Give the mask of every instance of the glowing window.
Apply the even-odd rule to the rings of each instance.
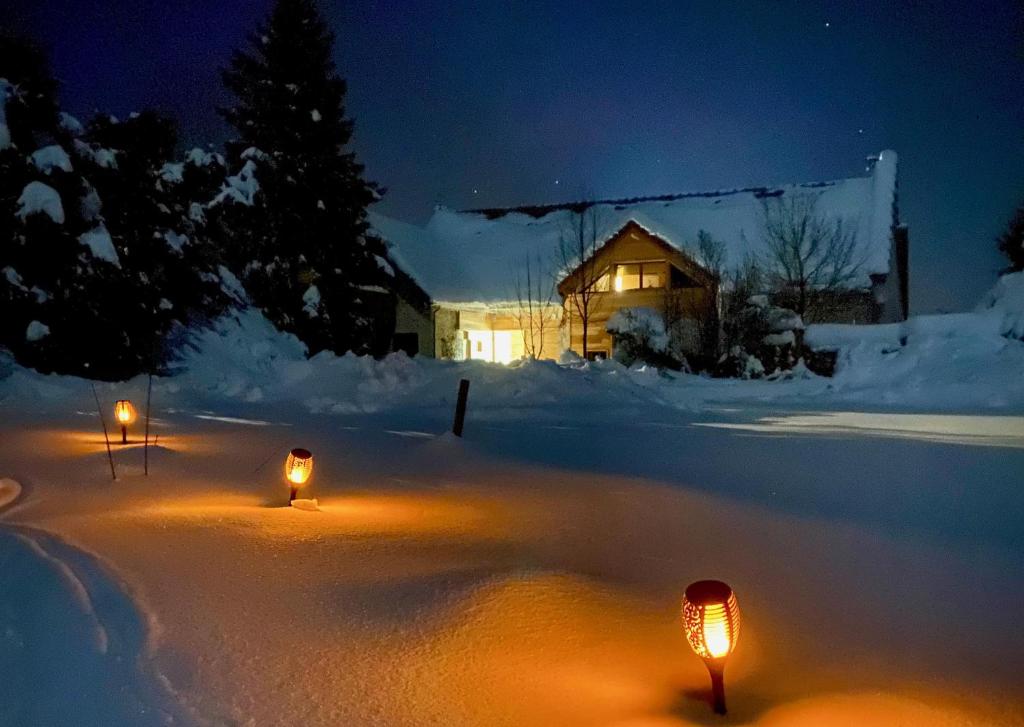
[[[641,265],[637,264],[621,264],[616,266],[615,275],[615,291],[620,292],[626,290],[633,290],[641,288]]]

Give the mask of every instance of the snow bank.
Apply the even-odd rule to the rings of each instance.
[[[15,480],[8,478],[0,478],[0,510],[17,500],[21,493],[22,489],[20,483]]]
[[[38,181],[33,181],[25,186],[18,200],[18,207],[17,216],[23,220],[34,214],[46,214],[55,224],[64,224],[65,216],[59,193],[51,187]]]

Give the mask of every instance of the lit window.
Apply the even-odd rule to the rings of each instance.
[[[641,266],[637,264],[616,265],[615,278],[615,291],[620,292],[626,290],[640,289],[641,275]]]

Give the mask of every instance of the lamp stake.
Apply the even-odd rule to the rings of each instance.
[[[105,423],[105,419],[103,415],[102,410],[94,384],[91,384],[92,391],[95,399],[103,430],[107,453],[113,481],[116,481],[116,473],[112,457],[108,433]]]
[[[727,712],[726,707],[724,685],[724,666],[714,664],[707,662],[708,669],[711,677],[713,700],[713,709],[716,714],[725,715]]]

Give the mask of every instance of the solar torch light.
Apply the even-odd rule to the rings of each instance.
[[[290,488],[289,502],[294,501],[299,488],[309,480],[313,469],[313,456],[310,451],[300,448],[294,448],[289,454],[285,466],[285,475]]]
[[[122,444],[127,444],[127,431],[128,425],[134,422],[136,418],[136,411],[130,400],[116,400],[114,412],[116,419],[121,426],[122,440]]]
[[[727,584],[713,580],[702,580],[690,584],[686,589],[682,607],[682,616],[688,642],[696,654],[703,659],[711,675],[714,710],[716,714],[726,714],[724,686],[724,669],[727,658],[736,646],[740,625],[740,612],[735,594]]]

